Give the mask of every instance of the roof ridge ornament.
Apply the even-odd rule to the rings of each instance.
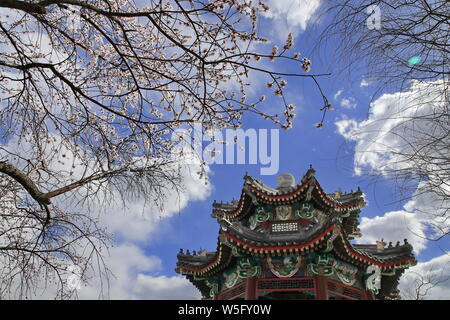
[[[332,196],[337,200],[340,199],[340,198],[342,195],[343,194],[340,188],[338,189],[337,190],[333,192]]]
[[[316,172],[312,166],[311,164],[310,167],[307,171],[303,176],[301,180],[301,183],[305,183],[308,180],[313,177]]]
[[[377,251],[383,251],[386,245],[386,242],[385,244],[384,239],[381,239],[381,241],[376,241],[376,245]]]
[[[230,225],[232,225],[232,223],[225,214],[224,216],[223,214],[222,219],[222,220],[226,222]]]
[[[293,175],[289,173],[282,173],[284,174],[280,174],[277,178],[277,189],[280,191],[285,191],[295,187],[295,179]]]

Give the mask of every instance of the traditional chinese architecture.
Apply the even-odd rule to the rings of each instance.
[[[205,299],[261,299],[351,299],[355,300],[378,299],[399,299],[398,281],[405,269],[416,263],[411,246],[407,241],[387,244],[382,241],[365,245],[350,243],[352,239],[361,236],[358,226],[358,217],[365,204],[361,190],[348,193],[337,192],[330,194],[325,193],[314,176],[315,170],[310,168],[302,178],[299,184],[295,185],[293,175],[287,174],[278,176],[278,187],[274,189],[246,175],[240,200],[229,203],[214,203],[212,215],[220,225],[216,252],[179,251],[176,272],[185,275],[200,291]]]

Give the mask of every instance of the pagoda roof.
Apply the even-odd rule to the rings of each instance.
[[[190,275],[201,276],[208,276],[214,274],[223,269],[227,267],[232,258],[231,249],[229,246],[224,245],[219,236],[216,252],[208,252],[204,255],[197,255],[185,254],[179,253],[177,256],[178,260],[176,269],[174,270],[178,273]]]
[[[240,200],[229,203],[214,203],[212,216],[217,218],[221,227],[219,232],[216,251],[212,252],[202,251],[200,255],[192,255],[181,252],[177,255],[178,260],[175,271],[186,276],[202,293],[207,292],[208,288],[203,280],[220,273],[232,263],[234,253],[242,253],[263,257],[296,254],[304,256],[314,252],[325,253],[333,251],[336,258],[365,270],[370,265],[378,266],[382,273],[382,295],[386,296],[395,291],[400,277],[406,268],[416,264],[412,246],[408,243],[387,246],[382,242],[375,244],[355,244],[350,242],[351,237],[360,231],[357,229],[360,210],[365,204],[361,190],[344,194],[340,192],[326,194],[314,176],[314,169],[310,168],[297,185],[289,187],[283,186],[276,190],[245,174]],[[285,220],[266,218],[256,226],[248,223],[251,215],[258,209],[264,212],[265,208],[255,208],[263,204],[273,206],[277,209],[292,208],[294,204],[305,200],[313,202],[318,214],[311,219],[296,218],[292,221],[292,215]]]
[[[234,244],[242,251],[246,251],[258,255],[276,255],[285,252],[307,252],[312,251],[324,242],[333,230],[333,226],[329,225],[327,229],[324,225],[319,229],[302,236],[298,233],[294,234],[281,234],[268,237],[262,234],[240,225],[232,226],[222,228],[219,234],[219,240],[216,252],[210,252],[203,256],[196,256],[184,254],[178,254],[178,259],[176,272],[184,274],[190,274],[198,276],[208,276],[226,268],[231,260],[231,248]]]
[[[414,248],[409,244],[405,244],[400,246],[389,248],[377,248],[377,245],[369,245],[351,244],[348,240],[343,237],[340,237],[340,241],[335,242],[335,250],[342,259],[361,266],[365,265],[367,266],[371,264],[379,266],[382,270],[403,269],[416,264],[416,261],[412,252]]]
[[[403,245],[399,245],[394,247],[377,248],[377,244],[366,245],[368,244],[352,244],[353,249],[357,252],[365,255],[374,259],[378,259],[384,261],[393,261],[403,257],[404,258],[410,257],[413,249],[411,245],[408,243]]]
[[[244,183],[239,201],[234,200],[230,203],[220,203],[214,202],[211,217],[225,219],[231,222],[245,219],[248,215],[252,213],[252,208],[257,204],[270,204],[275,206],[289,204],[303,200],[310,197],[313,202],[320,208],[325,211],[336,211],[346,216],[343,220],[342,224],[349,235],[355,234],[358,235],[358,219],[360,211],[365,205],[363,194],[359,188],[356,192],[344,193],[338,192],[331,194],[325,193],[317,180],[314,176],[314,169],[310,168],[297,185],[292,187],[275,189],[247,175],[244,176]]]
[[[330,219],[306,232],[302,230],[297,232],[282,232],[274,234],[261,233],[238,224],[234,224],[227,227],[223,227],[219,235],[218,247],[216,252],[210,252],[203,256],[178,255],[177,272],[185,274],[202,275],[211,275],[227,267],[231,259],[231,246],[236,246],[239,250],[253,255],[266,256],[282,255],[296,253],[303,255],[325,246],[333,233],[341,227]],[[379,248],[375,245],[369,245],[351,244],[341,230],[337,232],[337,237],[333,241],[335,252],[343,260],[362,267],[366,267],[370,265],[377,265],[383,270],[403,269],[416,264],[411,245],[407,244],[389,248]]]
[[[239,247],[241,251],[245,251],[257,255],[276,255],[296,252],[300,253],[304,253],[312,251],[323,244],[333,231],[333,225],[326,224],[307,232],[283,232],[272,234],[257,232],[241,226],[237,227],[230,226],[227,231],[222,233],[222,237],[227,239],[230,242]]]

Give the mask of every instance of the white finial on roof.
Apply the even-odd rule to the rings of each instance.
[[[293,175],[288,173],[283,173],[285,174],[280,174],[277,179],[278,186],[277,187],[278,189],[283,188],[287,188],[294,187],[295,185],[295,179]]]

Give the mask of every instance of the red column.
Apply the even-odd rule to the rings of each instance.
[[[245,300],[256,300],[257,296],[256,291],[256,285],[257,279],[252,277],[250,277],[246,279],[246,285]]]
[[[325,276],[321,275],[318,275],[314,277],[316,292],[316,299],[319,300],[328,300],[328,296],[327,279]]]
[[[366,299],[369,300],[375,300],[375,298],[373,292],[369,291],[366,291]]]

